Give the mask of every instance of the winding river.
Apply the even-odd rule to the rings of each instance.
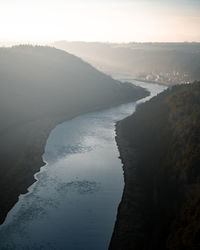
[[[122,166],[115,140],[115,123],[133,113],[137,104],[147,100],[165,89],[165,87],[159,85],[136,82],[130,79],[129,81],[146,88],[151,92],[151,96],[143,99],[137,102],[125,104],[112,108],[79,116],[71,120],[65,122],[57,126],[51,133],[47,141],[45,151],[43,158],[46,164],[34,177],[38,180],[33,185],[29,187],[29,192],[24,195],[20,195],[19,200],[9,213],[3,225],[0,226],[0,249],[35,250],[41,249],[46,250],[107,250],[113,229],[116,217],[118,205],[121,199],[124,185]],[[124,80],[121,75],[120,80]]]

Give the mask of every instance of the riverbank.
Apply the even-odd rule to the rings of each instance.
[[[87,63],[76,57],[58,49],[42,46],[33,46],[26,45],[9,48],[0,48],[0,61],[2,64],[0,78],[0,115],[1,119],[0,128],[0,203],[0,223],[3,222],[7,213],[13,206],[21,193],[25,193],[28,187],[34,180],[34,175],[44,163],[42,161],[42,157],[46,140],[50,132],[58,123],[84,113],[130,101],[134,101],[148,95],[146,90],[136,87],[129,83],[125,84],[114,80],[110,77],[98,71]]]
[[[199,232],[199,213],[200,209],[199,204],[199,146],[200,144],[198,135],[199,131],[199,83],[188,85],[175,87],[164,92],[143,105],[139,106],[135,114],[117,123],[116,128],[116,139],[123,165],[124,172],[125,186],[122,200],[119,206],[117,218],[109,250],[163,250],[168,249],[172,250],[179,249],[199,249],[200,245],[198,236]]]
[[[136,106],[136,101],[114,107],[77,116],[56,126],[51,132],[46,143],[43,159],[46,164],[35,176],[38,181],[28,188],[28,193],[19,197],[19,201],[9,213],[5,221],[0,228],[0,248],[19,249],[68,249],[72,250],[89,249],[104,250],[108,249],[109,242],[111,237],[117,213],[117,208],[121,198],[124,185],[122,167],[117,146],[115,140],[115,122],[131,115]]]
[[[111,72],[111,76],[115,79],[120,79],[124,81],[132,81],[144,83],[150,84],[154,84],[167,87],[172,86],[174,85],[171,84],[164,83],[162,82],[152,81],[141,78],[136,77],[130,74],[122,74],[124,73],[118,74],[114,74],[116,73]]]
[[[137,160],[136,159],[136,155],[133,150],[129,145],[126,139],[124,138],[120,122],[116,123],[116,141],[120,154],[120,158],[123,164],[124,180],[125,184],[122,199],[119,205],[118,210],[116,221],[114,229],[109,248],[109,250],[116,250],[135,249],[138,243],[138,236],[144,240],[144,234],[141,230],[143,223],[143,218],[141,217],[141,213],[140,209],[142,208],[139,204],[140,199],[142,198],[142,194],[140,188],[136,185],[130,189],[131,183],[135,183],[136,178],[135,171],[136,164]],[[130,207],[130,201],[132,204]]]
[[[27,192],[27,188],[35,182],[34,174],[38,172],[43,165],[46,165],[43,161],[42,156],[44,152],[46,141],[51,131],[59,124],[67,120],[69,120],[79,115],[104,109],[107,108],[119,105],[123,103],[135,101],[144,97],[148,95],[148,92],[143,90],[139,96],[138,92],[138,98],[135,97],[116,101],[115,103],[109,103],[96,107],[87,108],[87,109],[84,108],[78,112],[74,113],[69,113],[65,116],[55,116],[43,118],[33,121],[28,122],[14,129],[11,134],[10,130],[8,136],[4,135],[4,140],[12,143],[12,147],[19,149],[15,151],[16,155],[4,154],[4,161],[6,165],[10,165],[15,166],[7,171],[2,172],[3,177],[0,183],[0,195],[1,199],[0,220],[1,225],[4,221],[8,212],[15,204],[18,200],[19,195]],[[26,142],[22,145],[17,146],[13,144],[17,136],[17,141],[20,141],[20,137],[22,138],[26,137]]]

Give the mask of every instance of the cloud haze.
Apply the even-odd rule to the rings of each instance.
[[[71,40],[94,41],[126,42],[131,41],[145,42],[148,41],[167,41],[171,42],[180,41],[200,41],[200,2],[195,0],[190,1],[186,0],[165,1],[161,0],[124,0],[110,0],[106,1],[90,0],[83,1],[77,0],[71,0],[29,1],[22,0],[16,1],[7,0],[9,1],[1,1],[0,6],[0,32],[1,42],[12,41],[46,42],[56,40]]]

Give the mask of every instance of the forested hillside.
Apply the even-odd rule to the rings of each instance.
[[[43,164],[42,157],[46,140],[52,128],[64,120],[69,119],[79,114],[115,105],[126,102],[133,101],[148,95],[148,92],[129,83],[123,83],[114,80],[110,77],[98,71],[87,63],[78,58],[63,51],[54,48],[38,46],[18,46],[10,48],[0,48],[0,114],[1,118],[0,129],[0,205],[0,222],[2,222],[10,208],[14,205],[18,198],[19,194],[24,193],[34,180],[33,176],[40,168]]]
[[[117,220],[110,248],[116,250],[145,250],[156,249],[185,250],[200,249],[200,150],[200,83],[196,82],[192,84],[177,86],[169,89],[146,103],[139,106],[135,114],[122,121],[117,124],[117,140],[124,165],[125,179],[125,187],[122,201],[119,207]]]
[[[200,81],[200,43],[98,43],[93,42],[89,43],[85,42],[76,42],[58,41],[52,45],[56,47],[67,51],[82,58],[105,72],[131,75],[138,79],[171,85],[190,82],[199,79]]]

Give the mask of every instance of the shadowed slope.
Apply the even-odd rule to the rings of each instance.
[[[1,153],[0,158],[0,221],[2,223],[7,213],[17,200],[20,193],[24,193],[34,180],[33,176],[40,168],[43,164],[42,157],[46,140],[50,131],[57,124],[63,121],[79,114],[119,104],[124,102],[133,101],[148,95],[147,91],[128,83],[123,84],[100,72],[78,58],[63,51],[49,47],[17,46],[12,48],[0,48],[0,113],[1,117],[0,130],[0,149]]]
[[[200,240],[199,236],[200,230],[200,171],[199,167],[200,157],[200,83],[195,83],[174,87],[164,92],[143,105],[139,106],[136,112],[131,116],[123,120],[117,124],[117,140],[124,165],[125,179],[125,187],[122,201],[119,207],[117,221],[109,249],[120,250],[158,250],[164,250],[165,249],[176,250],[200,249]]]

